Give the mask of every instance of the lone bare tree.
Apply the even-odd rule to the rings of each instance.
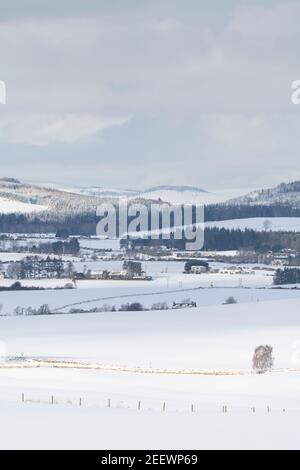
[[[272,355],[273,351],[273,348],[269,345],[262,346],[264,345],[262,345],[255,348],[254,354],[252,362],[253,368],[257,373],[261,374],[266,372],[271,369],[272,369],[274,363],[274,359]]]
[[[272,221],[270,220],[265,220],[263,223],[263,227],[265,231],[270,231],[272,227]]]

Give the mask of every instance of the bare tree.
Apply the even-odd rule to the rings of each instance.
[[[13,262],[9,264],[7,268],[7,277],[11,279],[19,279],[21,274],[21,263],[19,262]]]
[[[263,223],[263,227],[265,231],[270,231],[272,227],[272,221],[270,220],[265,220]]]
[[[38,315],[46,315],[51,314],[51,311],[48,304],[44,304],[40,306],[37,312]]]
[[[76,270],[73,263],[70,261],[69,261],[66,266],[64,271],[66,276],[66,277],[72,279],[76,273]]]
[[[266,372],[272,368],[274,363],[274,359],[272,355],[273,351],[273,349],[270,345],[266,345],[264,346],[262,345],[255,348],[254,354],[252,362],[253,368],[257,373],[261,374]]]

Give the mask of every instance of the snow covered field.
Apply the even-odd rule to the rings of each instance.
[[[300,448],[297,430],[300,416],[300,412],[275,412],[268,414],[261,412],[252,415],[249,411],[232,412],[230,416],[215,412],[205,411],[200,414],[145,412],[127,410],[87,408],[30,404],[22,405],[0,404],[0,412],[5,425],[0,433],[1,437],[0,449],[92,449],[117,449],[151,449],[155,450],[174,449],[284,449],[291,450]],[[31,432],[27,432],[29,424]]]
[[[225,190],[202,191],[197,188],[191,188],[182,189],[174,187],[156,187],[142,192],[137,197],[154,200],[159,200],[173,204],[194,204],[203,205],[221,203],[233,198],[239,197],[245,195],[245,189]],[[130,197],[132,198],[136,198],[137,194]]]
[[[92,314],[58,315],[20,317],[0,317],[1,340],[5,343],[9,357],[23,354],[28,356],[74,358],[97,361],[103,363],[139,367],[172,368],[221,369],[248,369],[251,365],[252,352],[257,343],[269,343],[273,345],[276,353],[276,368],[290,368],[295,367],[293,351],[294,343],[300,340],[299,307],[300,298],[246,304],[209,306],[190,309],[151,312],[123,312]]]
[[[184,299],[188,298],[196,302],[198,306],[221,305],[230,296],[234,296],[239,303],[250,302],[254,307],[257,302],[294,298],[300,299],[300,290],[284,289],[242,288],[238,287],[236,279],[234,287],[228,286],[216,288],[207,287],[203,288],[181,286],[170,284],[168,289],[166,282],[155,287],[154,283],[138,281],[134,282],[128,281],[84,281],[78,282],[79,289],[67,290],[56,290],[22,291],[17,292],[7,291],[1,292],[2,314],[12,314],[16,306],[37,308],[44,304],[49,304],[51,309],[57,309],[61,312],[68,312],[72,307],[83,308],[87,310],[96,307],[101,307],[105,304],[119,308],[123,303],[140,302],[146,308],[151,308],[152,304],[158,302],[167,302],[171,308],[173,301],[180,302]],[[57,280],[43,281],[22,281],[24,286],[40,285],[49,286],[58,286]],[[0,284],[9,284],[7,279]],[[59,285],[65,284],[65,280]]]
[[[0,325],[0,413],[7,424],[0,430],[0,448],[44,448],[145,449],[276,448],[300,448],[297,431],[300,414],[300,290],[272,288],[273,270],[263,265],[252,274],[233,275],[212,273],[204,274],[183,274],[184,261],[152,261],[143,263],[143,269],[153,277],[153,281],[77,281],[77,289],[53,290],[66,284],[66,279],[21,281],[24,286],[43,286],[51,290],[1,292],[2,315]],[[155,302],[181,301],[186,298],[197,301],[197,308],[176,310],[85,314],[63,314],[73,306],[89,309],[107,304],[118,307],[123,303],[139,301],[148,309]],[[275,364],[273,371],[263,375],[253,374],[251,368],[254,348],[261,344],[271,344],[274,349]],[[62,312],[56,315],[36,316],[12,316],[15,306],[37,307],[46,303]],[[81,261],[74,257],[75,269],[121,270],[122,261]],[[234,296],[239,304],[222,305],[229,296]],[[19,255],[1,254],[3,261]],[[0,285],[11,285],[11,280],[3,279]],[[228,407],[228,413],[221,412],[223,405]],[[212,262],[210,266],[217,268],[221,264]]]
[[[2,314],[12,314],[16,306],[37,308],[44,304],[49,304],[51,309],[57,309],[61,312],[67,312],[73,307],[89,310],[95,307],[101,307],[105,304],[119,308],[123,303],[139,302],[146,308],[151,308],[152,304],[158,302],[166,302],[171,308],[173,301],[180,302],[184,299],[189,298],[200,306],[222,305],[229,296],[233,296],[239,303],[249,302],[253,304],[262,301],[296,298],[300,299],[300,290],[282,289],[273,288],[273,271],[266,267],[266,269],[254,270],[254,274],[229,275],[216,273],[196,274],[183,274],[184,262],[180,261],[152,261],[141,263],[147,274],[153,277],[153,281],[107,280],[91,280],[77,281],[75,289],[60,289],[70,281],[66,279],[22,280],[22,286],[28,286],[43,287],[50,290],[12,292],[8,291],[1,292],[1,296]],[[76,270],[80,272],[85,268],[100,271],[106,269],[110,271],[121,270],[123,261],[112,261],[82,262],[77,259],[74,263]],[[20,259],[25,255],[4,253],[0,255],[1,260]],[[11,286],[12,280],[4,279],[0,281],[0,286]],[[213,262],[209,264],[214,268],[218,268],[222,264]]]

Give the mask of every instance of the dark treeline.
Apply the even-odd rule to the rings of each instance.
[[[264,253],[268,251],[276,252],[285,249],[292,249],[300,252],[300,238],[298,232],[288,232],[256,231],[249,229],[243,230],[232,230],[221,228],[209,228],[205,230],[205,237],[204,250],[233,250],[246,249],[253,250]]]
[[[200,260],[188,260],[185,264],[185,265],[184,269],[186,273],[192,272],[191,271],[192,266],[201,266],[207,269],[209,268],[209,264],[207,262]]]
[[[0,233],[62,233],[66,236],[71,235],[85,235],[83,236],[95,235],[96,231],[96,227],[99,220],[95,213],[80,213],[82,214],[54,215],[48,214],[44,216],[17,214],[0,214]],[[300,217],[300,209],[294,208],[289,205],[281,204],[248,206],[250,205],[236,205],[217,204],[213,205],[205,206],[205,221],[214,221],[244,218],[263,217],[267,218],[272,217]]]
[[[276,217],[300,217],[300,209],[294,208],[287,204],[259,205],[237,205],[217,204],[205,206],[205,221],[212,221],[236,219],[261,217],[265,218]]]

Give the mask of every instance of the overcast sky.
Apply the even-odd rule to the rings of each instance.
[[[7,85],[7,105],[0,105],[0,139],[1,175],[34,181],[126,188],[140,188],[163,184],[194,185],[208,189],[270,187],[280,182],[300,179],[300,107],[291,103],[291,82],[300,78],[300,2],[265,0],[253,1],[221,0],[90,0],[0,0],[0,77]]]

